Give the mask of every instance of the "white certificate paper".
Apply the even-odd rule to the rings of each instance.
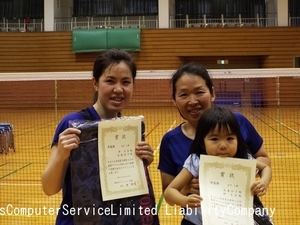
[[[99,163],[100,183],[102,192],[102,196],[104,201],[146,194],[149,192],[147,184],[146,177],[142,160],[135,155],[135,148],[137,144],[141,139],[141,117],[131,117],[126,119],[118,119],[99,122],[98,129],[98,147]]]
[[[199,174],[200,196],[204,199],[201,203],[202,218],[203,224],[208,225],[222,224],[225,225],[254,225],[253,214],[253,197],[250,191],[251,186],[255,180],[256,160],[240,159],[228,157],[224,158],[216,156],[201,155],[200,158]]]

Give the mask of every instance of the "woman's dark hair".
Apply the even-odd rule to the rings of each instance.
[[[248,148],[245,142],[241,133],[239,124],[234,114],[228,108],[215,106],[205,111],[199,120],[196,131],[195,139],[193,141],[190,148],[190,154],[194,153],[199,156],[202,154],[207,155],[205,148],[204,142],[204,138],[212,131],[218,126],[219,131],[231,132],[237,136],[237,151],[234,157],[237,158],[243,158],[248,159]]]
[[[105,70],[109,67],[114,64],[119,64],[117,63],[123,62],[127,65],[130,70],[132,74],[133,82],[134,80],[137,72],[136,65],[130,54],[122,50],[116,49],[111,49],[98,56],[98,58],[94,61],[93,72],[93,76],[97,83],[103,74]],[[98,100],[98,95],[97,91],[96,91],[93,96],[93,103],[94,103]]]
[[[205,82],[211,94],[213,94],[213,84],[209,74],[205,67],[198,63],[194,62],[191,62],[184,65],[176,71],[173,75],[171,79],[172,91],[172,96],[173,100],[175,100],[176,86],[178,79],[180,79],[183,75],[188,74],[201,77]]]
[[[135,79],[136,75],[136,65],[134,61],[129,53],[125,51],[117,49],[110,49],[101,55],[94,61],[93,72],[93,76],[97,82],[98,82],[100,78],[108,67],[114,64],[119,64],[117,63],[123,62],[128,66],[131,71],[133,80]]]

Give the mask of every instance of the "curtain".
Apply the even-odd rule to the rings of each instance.
[[[256,17],[257,13],[261,17],[265,17],[265,11],[266,7],[265,4],[265,0],[175,0],[175,13],[178,15],[184,15],[188,14],[190,18],[195,19],[202,18],[205,13],[207,18],[219,18],[223,13],[224,17],[231,18],[229,17],[236,18],[240,13],[243,18],[251,18]]]
[[[128,16],[133,15],[131,16],[144,15],[158,15],[158,0],[73,0],[73,17],[90,16]]]
[[[289,5],[288,7],[290,16],[293,17],[300,17],[300,1],[298,0],[289,0]]]
[[[27,17],[33,18],[40,19],[44,17],[44,0],[0,0],[0,18],[15,19],[23,19]]]

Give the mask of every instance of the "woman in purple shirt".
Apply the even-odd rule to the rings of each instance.
[[[174,73],[171,79],[172,89],[172,96],[174,104],[177,108],[180,114],[185,121],[174,129],[168,132],[163,136],[160,147],[159,162],[158,169],[160,170],[163,192],[166,188],[181,170],[184,163],[189,154],[190,146],[195,136],[198,121],[205,110],[211,108],[215,99],[215,94],[212,81],[208,72],[204,67],[197,63],[191,62],[192,63],[185,64]],[[254,157],[259,160],[270,166],[270,160],[263,144],[263,140],[251,123],[242,114],[234,113],[237,119],[244,139]],[[199,184],[198,179],[194,178],[181,192],[186,195],[190,193],[199,193]],[[183,219],[181,224],[191,224]]]
[[[119,114],[129,102],[132,96],[134,80],[136,76],[136,65],[129,53],[116,49],[110,49],[95,60],[93,70],[93,83],[97,99],[93,105],[88,108],[89,116],[95,121],[99,121],[102,119],[108,119],[117,118]],[[73,209],[72,188],[69,157],[72,151],[78,147],[80,143],[79,137],[81,130],[69,127],[69,121],[79,119],[86,119],[80,112],[74,112],[67,115],[62,119],[57,127],[52,143],[50,157],[42,176],[42,186],[44,193],[50,196],[56,194],[62,189],[63,198],[60,209],[57,216],[56,225],[72,225],[75,221],[70,209]],[[137,197],[129,197],[123,201],[130,203],[135,202],[139,198],[147,197],[147,207],[155,207],[155,198],[150,178],[148,172],[147,166],[153,162],[153,151],[150,145],[146,141],[142,141],[137,144],[135,151],[136,155],[143,160],[145,172],[148,184],[149,194],[141,195]],[[158,215],[126,215],[126,216],[111,213],[103,215],[94,215],[101,217],[101,224],[122,224],[126,225],[139,224],[144,224],[159,225]],[[136,204],[132,207],[139,207]]]

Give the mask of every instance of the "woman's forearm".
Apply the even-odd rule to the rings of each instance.
[[[62,188],[65,175],[69,162],[68,160],[64,160],[59,158],[55,156],[55,152],[56,151],[52,152],[48,163],[43,173],[41,178],[42,186],[44,193],[49,196],[53,195],[59,192]]]

